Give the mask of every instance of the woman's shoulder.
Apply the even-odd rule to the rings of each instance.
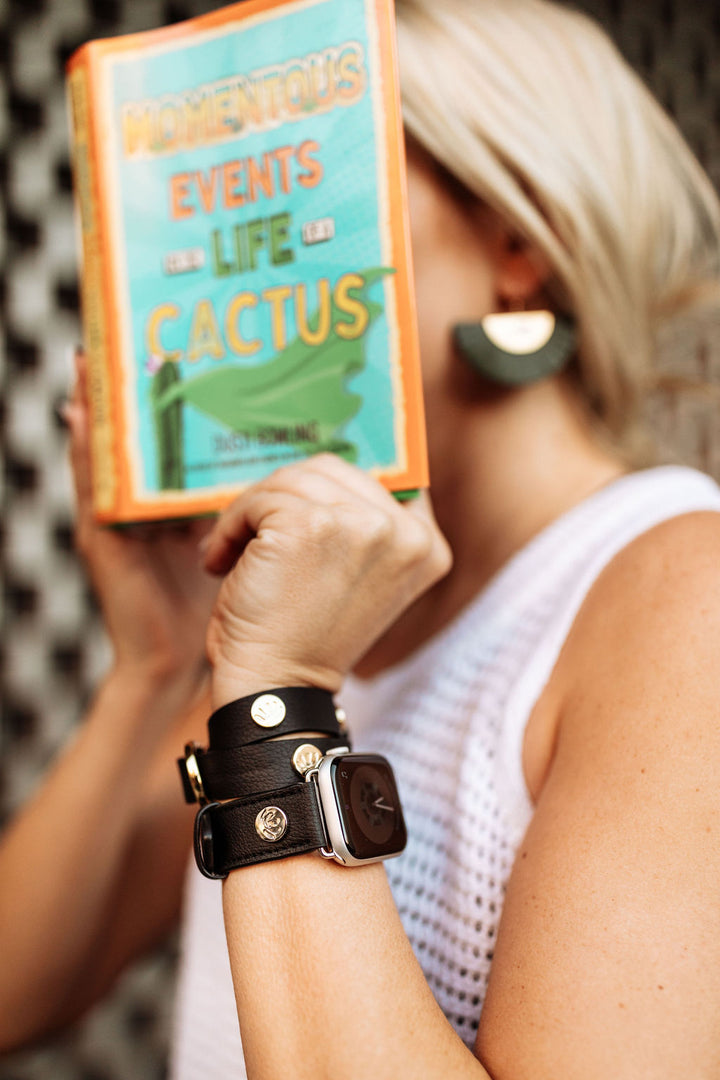
[[[626,730],[643,729],[643,719],[655,717],[658,732],[666,726],[658,718],[667,716],[669,726],[664,735],[673,743],[678,730],[675,721],[682,712],[692,715],[695,728],[716,724],[720,680],[720,510],[696,510],[666,519],[635,538],[608,563],[590,590],[578,614],[560,658],[556,674],[559,679],[558,699],[563,702],[562,714],[568,725],[591,730],[600,716],[620,715]]]
[[[628,630],[637,619],[639,631],[649,632],[654,616],[664,619],[671,609],[684,623],[699,614],[696,605],[704,599],[701,610],[707,610],[713,599],[720,605],[720,500],[717,509],[690,510],[662,520],[637,536],[615,555],[599,576],[589,593],[576,622],[576,632],[579,639],[590,626],[597,634],[613,615],[628,624]]]
[[[560,742],[570,743],[579,757],[598,744],[600,733],[611,740],[619,753],[640,753],[643,738],[667,746],[677,746],[683,713],[693,717],[693,731],[717,728],[717,705],[720,693],[720,511],[703,509],[679,514],[657,523],[629,542],[605,566],[584,598],[526,731],[525,766],[532,795],[536,800],[549,774]]]
[[[608,523],[607,561],[603,562],[577,613],[568,643],[569,647],[590,649],[606,632],[615,619],[630,632],[635,622],[641,635],[650,632],[654,616],[665,618],[673,607],[681,619],[692,620],[696,598],[720,583],[720,488],[712,478],[698,470],[682,466],[662,466],[628,475],[602,493],[605,502],[594,515]]]

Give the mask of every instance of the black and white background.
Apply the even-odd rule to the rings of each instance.
[[[75,242],[63,75],[66,59],[84,40],[156,27],[221,6],[206,0],[0,0],[0,196],[2,201],[1,260],[0,456],[3,499],[0,551],[3,583],[2,724],[0,731],[0,814],[4,824],[31,794],[51,759],[71,734],[107,661],[107,648],[94,605],[73,550],[71,494],[65,435],[54,410],[70,388],[72,347],[80,340]],[[672,114],[717,185],[720,174],[720,0],[584,0],[576,5],[599,16]],[[113,997],[66,1036],[0,1062],[0,1080],[151,1080],[164,1076],[175,961],[172,942],[121,980]],[[720,478],[720,426],[717,403],[687,396],[680,401],[658,401],[651,409],[662,457],[692,463]],[[708,380],[720,388],[720,316],[677,326],[664,343],[660,364],[667,370]]]

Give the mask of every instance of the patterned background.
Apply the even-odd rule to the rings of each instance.
[[[0,0],[0,94],[0,189],[4,216],[1,302],[5,355],[1,368],[0,439],[4,509],[0,548],[4,584],[0,812],[5,820],[31,793],[50,760],[71,732],[107,660],[107,649],[89,592],[73,552],[70,483],[65,458],[65,437],[54,411],[69,386],[71,349],[79,339],[77,279],[63,81],[64,60],[86,39],[155,27],[219,6],[207,0]],[[586,0],[577,4],[603,19],[627,55],[672,112],[716,184],[720,185],[720,64],[720,0]],[[111,998],[70,1034],[38,1050],[13,1056],[0,1064],[0,1080],[146,1080],[163,1076],[175,958],[173,942],[124,978]],[[712,403],[695,398],[655,403],[652,413],[664,454],[696,464],[720,478],[720,430]],[[666,369],[720,382],[720,318],[710,316],[698,326],[678,326],[668,335],[660,361]]]

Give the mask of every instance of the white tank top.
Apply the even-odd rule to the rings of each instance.
[[[656,524],[689,511],[720,510],[720,489],[705,475],[683,467],[662,467],[627,475],[586,499],[543,530],[502,568],[490,584],[442,631],[402,663],[371,680],[350,679],[340,696],[349,718],[355,749],[370,749],[387,755],[395,769],[410,836],[404,855],[387,863],[387,870],[404,927],[437,1000],[457,1032],[469,1046],[474,1043],[494,949],[505,889],[517,850],[533,812],[523,775],[522,746],[527,719],[550,675],[577,612],[598,574],[624,546]],[[220,883],[203,879],[192,864],[188,877],[171,1078],[178,1080],[240,1080],[245,1074],[223,925]]]

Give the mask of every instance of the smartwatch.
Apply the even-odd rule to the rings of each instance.
[[[407,835],[396,783],[390,764],[380,755],[349,752],[344,748],[330,750],[306,775],[304,781],[270,791],[220,803],[211,803],[201,808],[196,818],[194,840],[195,859],[200,870],[207,878],[221,879],[237,868],[313,851],[344,866],[358,866],[399,856],[406,846]]]

